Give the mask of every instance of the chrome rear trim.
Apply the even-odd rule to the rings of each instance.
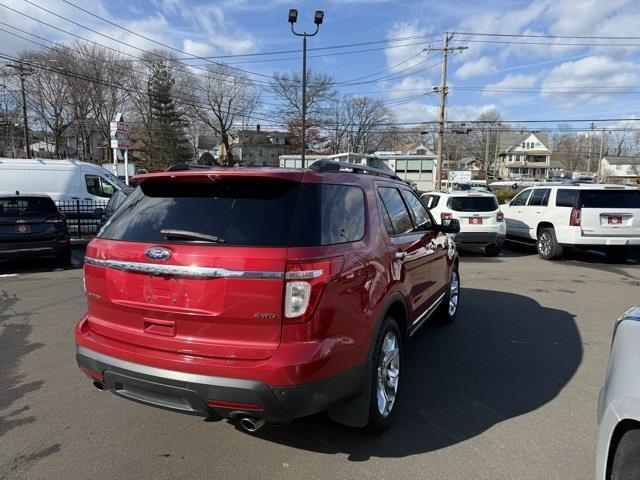
[[[91,265],[129,272],[140,273],[162,276],[169,276],[206,279],[209,278],[231,278],[254,279],[281,279],[285,276],[283,272],[253,271],[231,270],[223,268],[173,265],[113,260],[107,260],[97,259],[90,257],[85,257],[85,263]]]

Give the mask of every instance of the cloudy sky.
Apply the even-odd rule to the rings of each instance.
[[[640,2],[636,0],[596,0],[472,1],[322,0],[310,1],[272,0],[169,0],[129,1],[117,0],[0,0],[0,53],[13,55],[27,48],[41,48],[6,31],[49,45],[44,39],[62,43],[74,40],[74,34],[134,55],[159,45],[91,16],[95,14],[137,33],[186,53],[178,53],[189,65],[207,65],[205,60],[191,57],[217,57],[208,61],[224,61],[251,72],[259,82],[274,71],[288,71],[300,68],[299,53],[269,54],[301,48],[301,40],[291,34],[286,18],[289,7],[301,11],[296,28],[313,30],[312,17],[315,9],[325,10],[325,21],[316,37],[309,40],[309,54],[308,67],[333,75],[340,91],[373,96],[388,103],[401,123],[437,119],[437,96],[429,93],[440,80],[440,54],[428,49],[442,47],[443,32],[456,32],[450,45],[469,47],[451,54],[448,75],[450,88],[448,118],[452,120],[474,119],[485,107],[498,106],[507,120],[594,118],[636,118],[640,108]],[[524,35],[528,36],[481,36],[477,33]],[[275,101],[265,91],[264,102]],[[12,27],[43,37],[38,39]],[[346,48],[325,47],[360,44]],[[83,6],[90,14],[73,6]]]

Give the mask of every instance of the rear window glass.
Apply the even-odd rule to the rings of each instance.
[[[574,207],[578,192],[578,189],[558,189],[556,196],[556,206],[563,207]]]
[[[468,197],[451,197],[448,201],[447,205],[452,210],[460,212],[483,212],[494,211],[499,208],[495,197]]]
[[[54,203],[50,198],[34,197],[5,197],[0,199],[0,217],[7,217],[47,215],[57,213],[57,208]]]
[[[584,208],[627,208],[640,209],[640,190],[581,190],[579,200],[580,206]]]
[[[98,236],[110,239],[156,243],[194,241],[184,236],[186,232],[216,237],[219,244],[241,246],[311,246],[359,240],[364,234],[364,195],[359,188],[339,185],[303,184],[283,180],[249,179],[229,179],[213,182],[191,182],[157,179],[144,182],[104,227]],[[182,232],[178,238],[176,231]]]

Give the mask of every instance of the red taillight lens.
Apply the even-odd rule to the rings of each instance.
[[[448,221],[452,220],[452,215],[451,213],[447,213],[443,212],[442,214],[441,212],[441,221]]]
[[[577,208],[573,208],[571,212],[570,219],[570,226],[580,226],[581,224],[581,209]]]
[[[497,211],[496,220],[498,222],[503,222],[504,220],[504,216],[503,212],[499,211],[498,213]]]
[[[343,263],[343,257],[329,258],[307,262],[292,262],[287,265],[285,276],[284,323],[301,323],[309,320],[316,308],[326,284],[340,273]]]

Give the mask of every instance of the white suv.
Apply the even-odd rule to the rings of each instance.
[[[430,211],[437,223],[441,223],[456,219],[460,222],[460,232],[452,236],[458,247],[482,247],[487,255],[498,255],[502,249],[506,234],[505,223],[495,195],[477,191],[435,191],[422,194],[420,198]]]
[[[508,236],[536,241],[539,255],[546,260],[561,257],[564,247],[595,247],[604,248],[609,256],[615,259],[623,259],[631,255],[634,247],[640,246],[640,192],[638,188],[613,185],[546,185],[542,184],[522,191],[507,204],[502,206],[506,222]]]

